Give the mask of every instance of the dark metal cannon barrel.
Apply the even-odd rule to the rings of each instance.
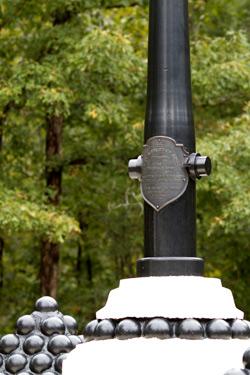
[[[145,133],[145,141],[154,136],[164,135],[171,137],[188,148],[189,152],[195,152],[195,139],[192,108],[191,77],[190,68],[189,36],[188,17],[188,4],[187,0],[151,0],[150,7],[149,43],[148,58],[148,97],[146,114]]]
[[[195,136],[192,109],[191,74],[190,69],[189,31],[188,22],[188,0],[150,0],[150,12],[148,74],[148,93],[145,128],[145,144],[151,137],[163,136],[170,137],[178,143],[183,144],[188,153],[195,153]],[[203,260],[196,258],[196,205],[195,200],[196,192],[195,181],[190,178],[186,191],[181,197],[158,212],[145,201],[145,258],[138,261],[138,276],[176,275],[186,274],[197,275],[203,275]]]

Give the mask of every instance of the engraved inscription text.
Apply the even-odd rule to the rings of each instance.
[[[143,156],[142,179],[142,193],[145,200],[158,211],[159,210],[176,199],[183,194],[186,189],[188,182],[188,177],[187,172],[183,165],[184,163],[184,151],[182,145],[176,145],[175,141],[168,137],[159,136],[161,137],[156,137],[150,138],[144,148]]]

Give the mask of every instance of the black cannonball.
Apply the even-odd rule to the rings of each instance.
[[[63,320],[58,317],[51,317],[49,318],[48,318],[42,322],[41,327],[42,331],[45,335],[50,336],[53,334],[64,334],[65,332],[65,326]]]
[[[176,329],[176,336],[182,339],[194,340],[196,339],[200,340],[200,339],[204,338],[204,330],[202,325],[198,320],[194,319],[186,319],[181,322],[178,325]]]
[[[129,319],[125,319],[121,321],[120,321],[117,326],[116,329],[116,335],[118,339],[127,339],[139,337],[141,336],[141,328],[140,323],[135,320]]]
[[[27,360],[25,356],[21,354],[15,353],[17,354],[13,354],[7,359],[6,364],[6,368],[10,373],[15,374],[26,366]]]
[[[17,320],[16,326],[17,332],[18,333],[22,335],[25,335],[31,332],[35,327],[35,323],[34,318],[30,315],[26,315],[21,317]]]
[[[156,337],[160,339],[166,339],[171,337],[171,329],[170,325],[166,319],[160,318],[156,318],[149,320],[146,324],[144,330],[144,336],[148,338],[151,338]]]
[[[95,331],[95,338],[98,339],[104,340],[106,339],[110,339],[114,338],[115,334],[115,324],[110,320],[104,319],[106,320],[99,321]]]
[[[47,297],[43,297],[39,299],[38,299],[35,305],[36,310],[42,312],[53,312],[58,310],[58,304],[56,300],[51,297],[45,296]]]
[[[71,341],[67,336],[63,335],[57,335],[53,337],[52,337],[49,342],[48,345],[48,349],[52,354],[56,355],[62,353],[67,353],[71,351],[74,347]]]
[[[94,320],[90,322],[86,325],[86,326],[84,330],[84,335],[88,341],[89,338],[90,339],[94,338],[95,334],[95,331],[98,324],[98,320]]]
[[[248,348],[245,352],[243,356],[243,361],[245,368],[250,370],[250,348]]]
[[[228,339],[232,338],[232,331],[230,326],[229,323],[224,320],[219,319],[215,319],[208,323],[206,328],[207,336],[212,339]]]
[[[246,339],[250,338],[250,328],[247,322],[242,320],[234,320],[234,321],[232,324],[232,337],[236,339]]]
[[[38,354],[37,354],[31,359],[30,364],[30,368],[33,372],[38,373],[43,373],[43,372],[51,367],[53,362],[52,358],[48,354],[42,353]]]
[[[77,333],[78,327],[76,320],[72,317],[68,315],[65,315],[64,318],[64,322],[69,332],[69,333],[73,335]]]
[[[55,362],[55,369],[60,373],[62,373],[62,365],[63,361],[67,358],[67,354],[62,354],[58,356]]]
[[[16,350],[19,345],[19,340],[16,334],[8,334],[4,336],[3,336],[0,341],[0,352],[6,354],[8,354]]]
[[[78,345],[82,343],[82,341],[80,337],[75,335],[71,335],[69,336],[68,336],[71,341],[74,348]]]
[[[32,335],[27,338],[26,339],[23,345],[23,347],[24,351],[28,354],[34,354],[42,350],[42,349],[44,345],[44,339],[40,336],[36,335]]]

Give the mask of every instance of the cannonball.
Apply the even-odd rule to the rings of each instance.
[[[243,362],[246,369],[250,370],[250,348],[248,348],[245,352],[243,356]]]
[[[34,354],[42,350],[42,349],[44,345],[44,339],[40,336],[36,335],[32,335],[27,338],[26,339],[23,345],[23,347],[24,351],[28,354]]]
[[[62,373],[62,365],[63,361],[67,358],[67,354],[62,354],[58,356],[55,362],[55,369],[60,373]]]
[[[98,324],[98,320],[94,320],[90,322],[86,325],[86,326],[84,330],[84,334],[87,340],[89,340],[93,339],[95,335],[95,331]]]
[[[140,337],[141,335],[141,329],[140,324],[135,320],[129,319],[125,319],[120,322],[119,323],[116,328],[116,335],[118,339],[124,339],[124,340],[132,338]]]
[[[16,326],[17,332],[18,333],[22,335],[25,335],[31,332],[35,327],[35,323],[34,318],[30,315],[25,315],[21,317],[17,320]]]
[[[74,347],[71,341],[67,336],[63,335],[57,335],[53,337],[52,337],[49,342],[48,345],[48,349],[52,354],[57,355],[61,353],[67,353],[71,351]]]
[[[27,360],[25,356],[21,354],[15,353],[17,354],[13,354],[7,359],[6,364],[6,368],[10,373],[15,374],[26,366]]]
[[[77,333],[78,326],[76,320],[72,317],[68,315],[65,315],[64,318],[64,322],[70,334],[74,334],[73,335]]]
[[[53,312],[58,310],[58,304],[56,300],[51,297],[47,296],[45,297],[41,297],[43,298],[38,299],[35,305],[36,310],[42,312]]]
[[[72,343],[74,348],[78,345],[82,343],[82,341],[80,337],[75,335],[71,335],[69,336],[68,336]]]
[[[212,339],[229,339],[232,337],[232,333],[231,328],[228,322],[224,320],[220,319],[215,319],[213,320],[207,324],[206,333],[207,331],[207,336]]]
[[[33,372],[38,373],[43,373],[43,372],[51,367],[53,362],[52,358],[48,354],[42,353],[38,354],[36,354],[31,360],[30,364],[30,368]]]
[[[12,352],[18,348],[19,344],[19,339],[17,335],[13,334],[8,334],[4,336],[3,336],[0,341],[0,352],[6,354],[8,354]]]
[[[203,327],[199,321],[195,319],[184,319],[177,327],[176,333],[178,338],[185,339],[193,340],[196,339],[202,339],[204,336],[204,331]]]
[[[41,329],[44,334],[48,336],[50,336],[54,334],[64,334],[65,332],[65,326],[62,320],[58,317],[50,317],[43,321],[41,325]]]
[[[166,339],[171,337],[171,329],[169,324],[167,320],[162,318],[155,318],[150,320],[145,324],[144,331],[144,336],[148,338],[156,337],[160,339]]]
[[[246,321],[241,320],[237,319],[232,323],[232,337],[235,339],[245,339],[250,338],[250,328]]]
[[[104,340],[113,338],[115,335],[115,324],[110,320],[106,319],[99,322],[95,330],[95,338],[98,339]]]

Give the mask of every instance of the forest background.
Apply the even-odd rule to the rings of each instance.
[[[17,317],[32,310],[34,302],[40,295],[49,294],[57,297],[62,310],[76,317],[81,325],[93,318],[95,311],[103,305],[110,289],[116,287],[120,278],[135,276],[135,260],[143,254],[143,204],[138,185],[127,177],[127,161],[141,152],[143,141],[143,127],[146,90],[148,13],[148,1],[110,0],[0,0],[0,155],[1,174],[0,185],[0,333],[10,332]],[[206,259],[206,275],[221,278],[225,286],[233,290],[238,307],[244,310],[250,320],[250,255],[249,246],[250,220],[249,195],[250,162],[249,158],[250,90],[250,0],[190,0],[190,9],[193,97],[198,149],[212,157],[214,165],[213,176],[199,182],[197,202],[198,254]]]

